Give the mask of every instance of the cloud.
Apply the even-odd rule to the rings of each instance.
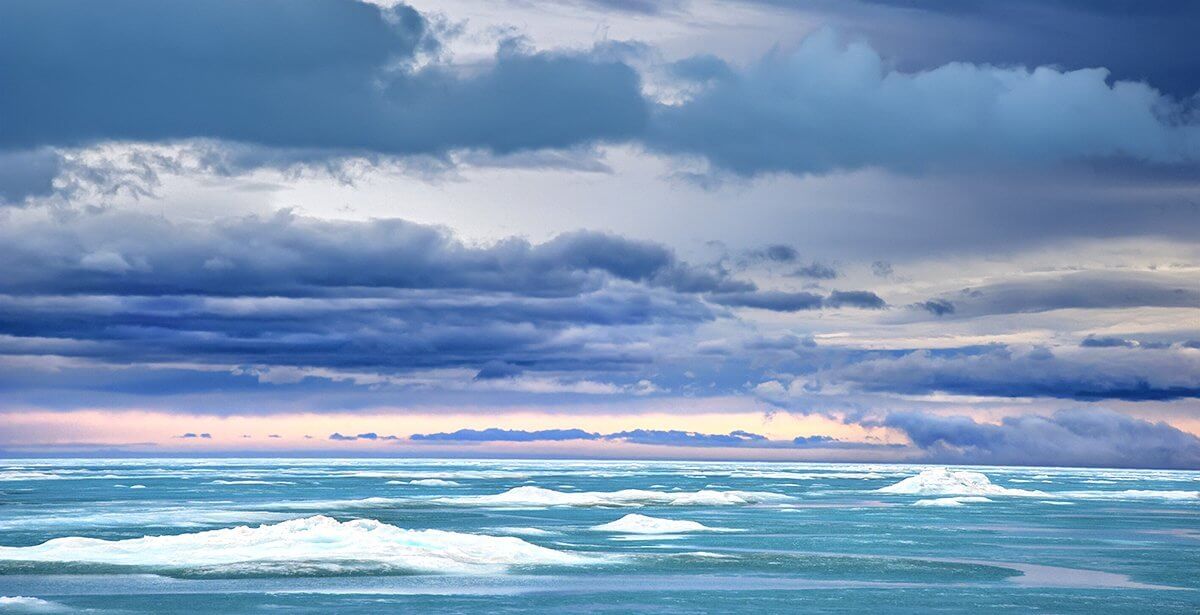
[[[611,234],[583,231],[563,234],[537,246],[516,237],[481,249],[466,245],[442,229],[397,219],[381,219],[368,222],[343,222],[301,217],[284,210],[270,217],[249,216],[203,224],[169,221],[143,214],[113,211],[101,213],[82,213],[66,219],[6,225],[0,255],[24,266],[0,273],[0,284],[7,292],[288,296],[314,296],[332,288],[449,289],[516,292],[552,296],[572,295],[599,288],[606,277],[674,289],[690,293],[754,289],[753,284],[732,280],[724,273],[697,269],[677,261],[669,249],[657,243],[634,240]]]
[[[830,29],[811,34],[795,50],[777,50],[742,70],[708,55],[673,62],[666,71],[700,84],[693,97],[667,104],[643,94],[642,75],[608,43],[589,50],[532,51],[518,40],[503,41],[492,60],[469,66],[450,64],[431,20],[403,4],[385,8],[369,3],[315,0],[301,8],[285,0],[186,3],[122,0],[101,7],[85,0],[50,0],[0,4],[0,57],[21,57],[0,67],[0,116],[23,118],[0,134],[0,146],[9,170],[0,179],[0,195],[9,202],[44,193],[56,171],[48,148],[73,148],[108,142],[172,143],[199,139],[224,144],[208,162],[231,173],[253,167],[324,163],[349,157],[445,157],[454,151],[479,151],[497,155],[584,147],[597,143],[626,143],[673,155],[704,157],[714,168],[746,176],[769,173],[820,174],[848,169],[885,168],[905,173],[1116,158],[1156,164],[1194,165],[1200,154],[1200,133],[1188,104],[1163,95],[1145,83],[1111,79],[1104,68],[1057,69],[1054,59],[1037,68],[951,62],[907,71],[892,68],[867,43],[846,43]]]
[[[1090,335],[1080,342],[1080,347],[1099,348],[1106,348],[1121,347],[1130,348],[1137,347],[1137,342],[1120,338],[1112,337],[1098,337]]]
[[[1117,309],[1143,307],[1163,307],[1188,308],[1200,305],[1200,292],[1191,273],[1108,270],[1034,275],[966,288],[955,294],[933,299],[917,305],[937,316],[964,318],[1001,314],[1034,313],[1065,309]],[[950,311],[929,308],[931,304],[952,307]]]
[[[834,309],[848,307],[868,309],[882,309],[888,306],[886,302],[875,294],[868,291],[832,291],[829,295],[824,297],[818,294],[802,291],[757,290],[714,294],[709,295],[708,300],[718,304],[733,307],[754,308],[780,312],[793,312],[826,308]]]
[[[368,432],[355,435],[346,435],[336,432],[329,436],[328,440],[339,441],[353,441],[364,440],[368,441],[385,440],[398,440],[399,438],[393,435],[381,436],[374,432]]]
[[[828,307],[838,308],[845,307],[853,307],[865,309],[882,309],[887,307],[887,303],[875,293],[867,291],[834,291],[824,300],[824,305]]]
[[[363,222],[324,221],[290,214],[218,220],[212,223],[173,223],[153,216],[109,211],[3,225],[0,231],[0,259],[9,264],[0,274],[0,344],[0,350],[42,352],[117,362],[196,361],[246,367],[245,372],[267,375],[252,366],[276,365],[397,370],[425,368],[473,368],[479,382],[515,376],[525,371],[627,368],[647,362],[646,338],[677,333],[719,317],[702,294],[755,287],[720,270],[688,265],[660,244],[593,232],[571,232],[536,245],[517,237],[482,246],[468,245],[442,229],[394,219]]]
[[[950,301],[942,299],[933,299],[927,301],[915,303],[912,307],[924,310],[936,316],[943,316],[955,313],[956,309],[954,304]]]
[[[833,10],[829,17],[866,35],[904,70],[918,70],[957,61],[996,66],[1029,65],[1051,65],[1071,68],[1108,67],[1117,78],[1148,81],[1180,97],[1192,96],[1200,87],[1200,46],[1193,34],[1200,26],[1200,8],[1188,1],[1146,2],[1046,2],[1042,0],[1014,0],[998,3],[987,0],[961,0],[913,3],[906,0],[867,0],[846,11]],[[778,3],[779,7],[799,8],[795,3]]]
[[[24,151],[6,151],[0,148],[0,204],[19,204],[29,197],[47,196],[54,192],[54,180],[62,170],[63,161],[60,155],[47,147]]]
[[[579,429],[557,429],[529,431],[489,428],[482,430],[464,429],[448,433],[414,434],[409,438],[414,441],[457,442],[527,442],[581,440],[602,440],[654,446],[694,447],[775,448],[831,448],[846,449],[877,448],[883,445],[860,442],[845,442],[826,436],[797,437],[792,441],[769,440],[766,436],[741,430],[734,430],[727,434],[710,434],[692,431],[670,430],[638,429],[602,434]]]
[[[743,446],[763,446],[771,443],[766,437],[761,435],[739,430],[732,431],[728,434],[707,434],[689,431],[671,430],[655,430],[637,429],[609,434],[604,438],[611,440],[618,440],[635,444],[670,446],[738,447]]]
[[[524,371],[518,366],[498,361],[489,361],[475,374],[475,380],[492,380],[497,379],[512,378],[520,375]]]
[[[582,53],[531,53],[514,43],[504,44],[490,64],[465,71],[439,62],[439,42],[428,20],[404,4],[388,8],[357,2],[315,0],[300,7],[285,0],[162,3],[151,0],[123,0],[103,6],[84,0],[4,3],[0,8],[0,57],[23,59],[0,66],[0,81],[7,85],[0,99],[0,116],[23,118],[0,134],[0,148],[29,149],[45,146],[73,146],[102,141],[165,141],[205,138],[294,150],[322,150],[333,153],[440,154],[454,148],[479,148],[501,153],[543,148],[563,148],[590,141],[625,139],[641,133],[647,114],[637,73],[627,65]]]
[[[798,268],[791,273],[792,276],[799,277],[822,280],[828,280],[837,278],[838,274],[837,270],[828,265],[814,261],[807,265]]]
[[[766,291],[748,291],[715,295],[710,300],[716,303],[732,307],[742,307],[755,308],[781,312],[790,312],[820,309],[824,303],[824,298],[817,294],[806,292]]]
[[[414,434],[410,436],[410,440],[417,441],[448,442],[521,442],[575,440],[594,440],[600,438],[598,434],[578,429],[556,429],[529,431],[489,428],[484,430],[462,429],[454,432],[444,433]]]
[[[787,389],[788,396],[798,398],[825,390],[844,388],[865,392],[916,395],[939,393],[993,397],[1047,397],[1090,401],[1110,399],[1133,401],[1165,400],[1200,397],[1200,356],[1182,349],[1171,348],[1141,349],[1113,347],[1051,352],[1044,348],[1015,349],[1004,346],[992,346],[961,352],[915,351],[867,357],[863,360],[820,370],[793,382]],[[780,398],[781,391],[774,391],[774,398]]]
[[[198,433],[188,432],[174,437],[176,438],[183,439],[211,439],[212,437],[210,433]]]
[[[795,248],[782,244],[775,244],[767,247],[765,251],[766,258],[775,262],[792,262],[797,259],[798,254]]]
[[[1122,158],[1148,162],[1194,164],[1200,156],[1200,128],[1187,117],[1187,109],[1144,83],[1109,80],[1109,73],[1100,67],[1066,71],[1046,66],[1033,69],[954,63],[914,73],[890,69],[876,51],[864,43],[845,43],[832,30],[822,30],[807,37],[794,51],[776,51],[744,70],[717,81],[682,104],[657,106],[646,139],[648,147],[668,153],[703,156],[716,167],[747,176],[767,173],[822,174],[839,170],[881,167],[909,173],[987,165],[1025,165],[1089,159]]]
[[[1162,422],[1155,423],[1100,409],[1074,409],[1059,411],[1049,416],[1027,415],[1004,418],[999,425],[980,423],[965,416],[941,416],[911,412],[890,413],[876,424],[903,431],[915,445],[925,450],[930,460],[941,462],[1060,466],[1144,467],[1194,469],[1200,468],[1200,438]]]

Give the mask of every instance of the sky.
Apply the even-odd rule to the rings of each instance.
[[[578,0],[306,1],[10,0],[0,13],[0,455],[207,454],[432,455],[811,460],[1200,468],[1200,36],[1200,5],[1187,1],[767,0]]]

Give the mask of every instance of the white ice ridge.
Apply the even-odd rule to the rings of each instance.
[[[637,514],[628,514],[620,519],[604,524],[594,526],[590,529],[598,531],[632,534],[679,534],[695,532],[724,532],[737,530],[709,527],[697,522],[688,520],[675,520],[659,518]]]
[[[985,474],[972,471],[960,471],[939,467],[923,470],[917,475],[902,480],[895,484],[878,489],[882,493],[928,496],[1005,496],[1048,497],[1046,493],[1038,491],[1007,488],[1000,485],[993,484]]]
[[[647,505],[700,506],[740,505],[789,501],[792,497],[778,493],[747,491],[724,491],[704,490],[693,492],[671,492],[631,489],[608,492],[576,492],[566,493],[533,486],[520,486],[500,494],[436,498],[435,502],[457,505],[516,507],[567,506],[586,507],[634,507]]]
[[[986,497],[980,496],[957,496],[955,497],[948,497],[929,499],[922,499],[915,502],[913,506],[940,507],[957,507],[969,503],[983,503],[993,501]]]
[[[122,565],[186,570],[227,567],[241,571],[291,564],[326,570],[366,566],[419,572],[463,574],[501,572],[513,565],[567,565],[595,563],[596,559],[534,545],[519,538],[468,534],[437,530],[406,530],[368,518],[343,522],[324,516],[315,516],[255,527],[245,526],[183,534],[112,541],[79,537],[58,538],[30,547],[0,547],[0,560]]]

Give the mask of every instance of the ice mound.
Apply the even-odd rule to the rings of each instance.
[[[922,499],[915,502],[913,506],[936,507],[957,507],[969,503],[983,503],[993,501],[986,497],[980,496],[958,496],[956,497],[949,497],[929,499]]]
[[[598,561],[592,558],[533,545],[519,538],[468,534],[437,530],[406,530],[368,518],[343,522],[324,516],[313,516],[270,525],[246,526],[174,535],[112,541],[79,537],[58,538],[30,547],[0,547],[0,560],[121,565],[179,570],[230,570],[246,572],[267,569],[287,569],[335,571],[368,567],[430,573],[453,573],[462,574],[500,572],[514,565],[572,565]]]
[[[1045,492],[1007,488],[1000,485],[993,484],[987,476],[981,473],[972,471],[958,471],[940,467],[923,470],[917,475],[902,480],[895,484],[878,489],[878,492],[895,494],[929,496],[1005,496],[1048,497]]]
[[[794,499],[789,496],[769,492],[704,490],[693,492],[667,492],[633,489],[610,492],[576,492],[566,493],[534,486],[520,486],[500,494],[490,495],[464,496],[439,498],[433,501],[446,504],[512,507],[572,506],[579,507],[634,507],[646,505],[709,506],[741,505],[787,501]]]
[[[629,514],[617,520],[603,524],[594,526],[590,529],[598,531],[632,534],[679,534],[704,531],[715,532],[734,531],[726,529],[709,527],[694,521],[665,519],[637,514]]]

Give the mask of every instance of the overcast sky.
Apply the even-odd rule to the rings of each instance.
[[[0,5],[0,450],[9,453],[311,451],[329,454],[488,454],[929,461],[1200,468],[1200,7],[1187,1],[843,1],[779,2],[459,0],[407,4],[335,1],[13,0]]]

